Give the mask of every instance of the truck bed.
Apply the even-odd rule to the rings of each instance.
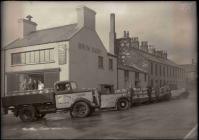
[[[55,101],[54,91],[52,90],[47,90],[49,91],[43,90],[41,91],[35,90],[31,91],[29,91],[19,92],[13,95],[2,97],[2,106],[5,107],[15,106],[29,104],[46,103],[50,102],[52,103],[56,102]]]

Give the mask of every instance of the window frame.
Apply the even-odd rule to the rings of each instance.
[[[51,60],[50,57],[51,59],[50,55],[51,56],[50,52],[53,52],[53,59],[54,59],[54,48],[46,48],[48,49],[43,49],[28,51],[13,53],[11,53],[11,66],[26,65],[44,64],[45,63],[54,63],[55,61],[55,60]],[[17,54],[18,54],[20,58],[20,63],[16,63],[14,60],[13,56],[14,57]],[[49,61],[45,61],[45,52],[48,52],[49,53]],[[41,59],[40,52],[43,51],[44,51],[44,61],[41,61]],[[38,60],[36,63],[36,52],[38,56]],[[26,56],[25,57],[25,58],[22,62],[22,55]],[[33,55],[33,59],[32,57]],[[49,51],[46,51],[47,50]],[[23,62],[25,63],[22,63]]]

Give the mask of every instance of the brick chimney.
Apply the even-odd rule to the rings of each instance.
[[[115,27],[115,15],[116,14],[112,13],[110,15],[110,25],[109,40],[109,52],[113,54],[116,54],[115,42],[116,38]]]
[[[23,38],[27,35],[37,30],[36,29],[37,24],[30,19],[34,17],[30,16],[32,15],[28,15],[26,18],[28,19],[20,19],[18,20],[19,26],[19,35],[18,36],[19,38]]]
[[[92,30],[95,30],[95,18],[96,12],[89,8],[85,6],[81,6],[76,9],[77,11],[77,16],[78,28],[82,28],[84,27],[88,28]]]

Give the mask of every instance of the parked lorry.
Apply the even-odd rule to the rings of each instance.
[[[39,119],[43,117],[48,113],[54,113],[58,111],[70,111],[70,113],[71,117],[75,117],[79,118],[86,117],[90,115],[94,112],[96,108],[100,108],[100,97],[97,90],[96,89],[92,89],[88,90],[78,89],[77,86],[76,82],[72,81],[59,81],[54,84],[54,88],[52,89],[35,90],[29,91],[19,92],[15,94],[13,94],[9,96],[2,97],[2,104],[5,114],[7,114],[10,109],[14,114],[17,118],[19,116],[20,119],[25,122],[32,121]]]
[[[135,105],[139,104],[155,102],[159,101],[168,100],[171,98],[171,91],[169,87],[165,85],[166,86],[163,86],[159,88],[155,89],[156,88],[151,88],[151,92],[150,90],[149,92],[149,87],[145,88],[133,88],[132,91],[132,104]],[[150,94],[148,93],[150,92]]]
[[[114,90],[114,91],[107,94],[108,93],[103,93],[103,91],[100,95],[102,96],[100,96],[101,104],[100,108],[103,109],[111,109],[122,110],[126,110],[130,108],[131,104],[131,94],[128,89],[122,89],[118,90]]]
[[[127,92],[123,92],[119,90],[115,90],[114,93],[106,94],[108,93],[101,93],[100,95],[97,89],[78,89],[76,82],[72,81],[59,81],[54,84],[54,88],[50,88],[41,90],[34,90],[20,91],[14,94],[9,95],[2,98],[2,106],[6,115],[10,109],[14,114],[17,118],[19,116],[20,119],[25,122],[39,120],[37,119],[43,118],[46,114],[51,113],[55,113],[58,111],[63,111],[70,112],[71,117],[81,118],[86,117],[92,114],[96,109],[109,108],[114,108],[118,110],[125,110],[129,108],[130,104],[130,94]]]

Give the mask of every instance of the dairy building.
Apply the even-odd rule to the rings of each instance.
[[[13,91],[21,90],[19,85],[26,79],[31,78],[34,80],[41,80],[44,84],[46,88],[52,88],[55,81],[70,80],[77,81],[80,88],[97,88],[101,90],[107,88],[111,89],[119,87],[119,83],[121,83],[120,89],[126,87],[128,83],[125,82],[125,71],[128,70],[132,71],[136,68],[130,68],[120,67],[119,69],[124,72],[118,73],[116,56],[113,53],[107,52],[95,29],[95,18],[96,12],[84,6],[77,8],[77,23],[73,24],[40,30],[36,30],[37,24],[33,21],[31,16],[27,16],[27,19],[20,19],[19,21],[20,27],[19,38],[6,46],[4,49],[5,54],[4,57],[5,62],[4,71],[5,71],[4,78],[4,93],[9,94]],[[109,50],[114,50],[115,38],[110,30],[110,46]],[[144,71],[137,70],[142,73]],[[111,23],[115,22],[113,19]],[[114,24],[112,28],[115,29]],[[127,78],[129,79],[129,74]]]

